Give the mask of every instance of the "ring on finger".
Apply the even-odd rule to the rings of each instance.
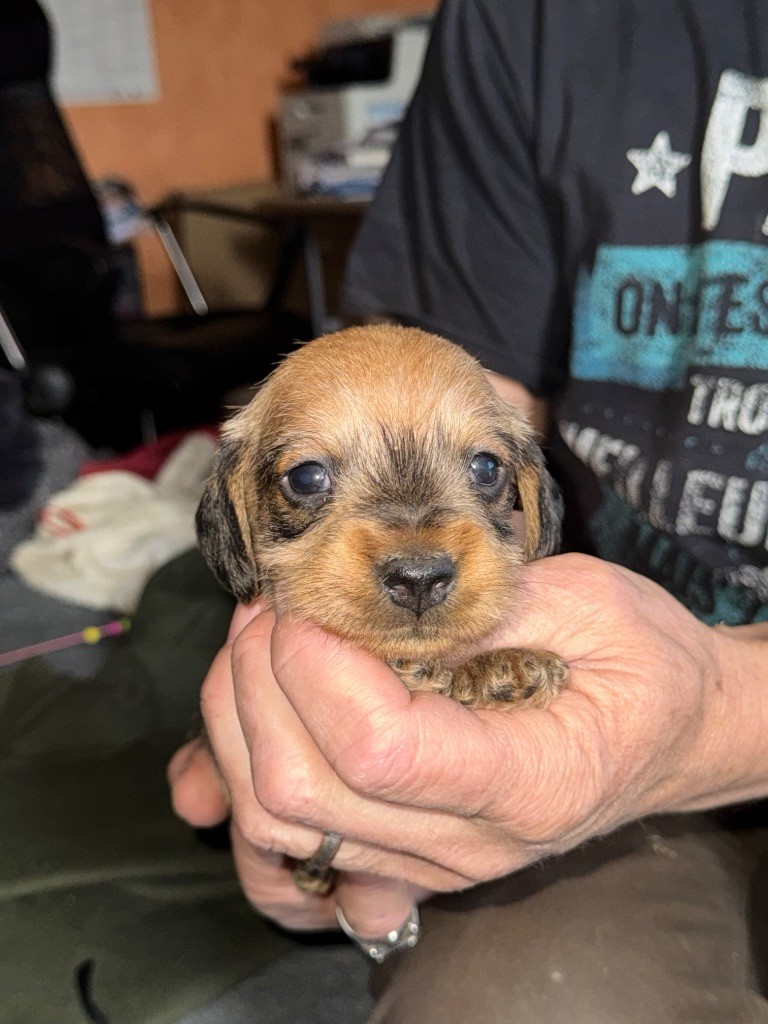
[[[382,963],[393,954],[414,947],[420,938],[420,922],[417,904],[413,904],[407,917],[399,929],[393,929],[385,936],[373,939],[367,939],[357,933],[348,923],[340,907],[336,906],[336,917],[343,931],[365,954],[378,963]]]
[[[331,866],[333,860],[341,844],[343,837],[338,833],[331,831],[325,831],[316,852],[309,858],[296,862],[292,872],[294,882],[301,891],[325,897],[332,890],[335,880],[335,873]]]

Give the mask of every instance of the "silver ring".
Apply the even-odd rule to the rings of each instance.
[[[333,860],[341,844],[343,837],[338,833],[326,830],[323,834],[321,842],[313,856],[309,858],[296,863],[292,873],[294,882],[299,889],[305,892],[323,896],[328,894],[334,886],[335,874],[331,866]]]
[[[340,926],[346,935],[367,955],[377,963],[381,963],[394,953],[414,947],[420,938],[420,920],[417,906],[413,904],[408,916],[399,929],[390,931],[386,936],[374,939],[366,939],[354,931],[347,921],[340,907],[336,907],[336,915]]]

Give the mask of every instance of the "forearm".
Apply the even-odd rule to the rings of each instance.
[[[716,684],[709,694],[697,740],[674,788],[680,796],[671,795],[667,810],[689,810],[706,809],[757,798],[768,795],[768,640],[766,636],[768,625],[761,625],[736,629],[716,628],[713,632],[718,662]]]

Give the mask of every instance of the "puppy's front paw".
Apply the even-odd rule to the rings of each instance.
[[[568,674],[568,666],[557,654],[543,650],[522,648],[493,650],[474,657],[454,671],[450,692],[450,696],[471,708],[528,707],[545,708],[555,698],[565,684]]]
[[[437,693],[450,695],[451,690],[452,672],[437,662],[419,662],[402,659],[398,659],[389,663],[401,680],[411,692],[417,691]]]

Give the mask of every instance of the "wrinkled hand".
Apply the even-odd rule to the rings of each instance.
[[[259,909],[289,927],[326,927],[333,923],[335,899],[355,929],[372,937],[400,924],[415,893],[460,888],[504,874],[647,813],[709,806],[754,794],[765,776],[744,766],[757,763],[763,729],[747,729],[746,722],[768,723],[767,702],[732,667],[744,664],[744,641],[702,625],[657,585],[626,570],[583,556],[565,555],[525,566],[520,616],[484,646],[543,646],[563,656],[570,665],[569,685],[548,710],[472,711],[438,694],[410,694],[387,666],[310,626],[256,607],[238,614],[231,644],[219,655],[203,687],[202,706],[224,789],[203,747],[183,748],[170,768],[175,808],[191,824],[210,824],[224,816],[231,801],[234,850],[245,892]],[[305,858],[313,853],[325,828],[345,836],[333,865],[346,872],[335,895],[324,899],[304,895],[294,888],[282,854]]]
[[[236,608],[227,642],[212,664],[203,687],[201,701],[208,737],[192,740],[177,751],[167,768],[175,811],[190,825],[202,828],[218,825],[232,814],[230,830],[234,860],[245,895],[260,912],[290,930],[319,930],[338,927],[334,908],[341,905],[349,922],[360,922],[363,934],[376,938],[403,924],[413,902],[426,896],[426,891],[399,880],[376,877],[362,871],[350,871],[340,875],[334,892],[325,899],[301,892],[295,885],[286,852],[299,859],[313,855],[322,837],[316,829],[296,827],[265,810],[254,792],[248,744],[235,699],[242,683],[247,691],[265,682],[276,685],[269,663],[269,640],[275,618],[259,601],[250,606]],[[251,663],[245,668],[258,674],[248,682],[239,673],[237,689],[233,684],[233,666],[240,662],[240,633],[250,624],[249,643],[258,643],[266,661],[263,668]],[[288,759],[281,770],[278,751],[276,772],[291,771]]]

